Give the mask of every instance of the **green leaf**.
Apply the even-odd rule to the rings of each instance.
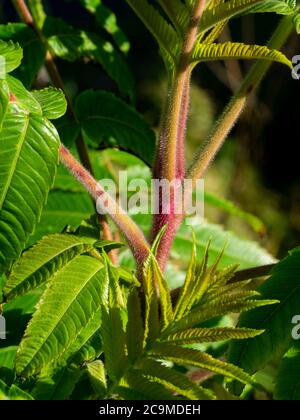
[[[112,37],[114,41],[118,47],[123,53],[127,53],[130,48],[130,44],[128,39],[124,33],[121,29],[118,24],[116,15],[107,7],[102,3],[102,0],[79,0],[83,6],[87,8],[88,11],[95,15],[96,21],[100,27],[106,30]]]
[[[0,182],[0,271],[5,270],[20,254],[39,220],[51,186],[54,180],[58,158],[59,139],[55,128],[48,120],[37,114],[30,113],[19,104],[17,96],[16,101],[10,102],[0,127],[0,171],[1,175]],[[0,89],[7,83],[2,80]]]
[[[95,361],[87,364],[86,367],[90,381],[95,393],[97,396],[97,398],[103,399],[107,392],[106,372],[102,361],[101,360],[97,360]]]
[[[10,93],[12,94],[10,99],[12,103],[17,103],[17,105],[25,111],[29,113],[36,114],[42,116],[42,111],[41,107],[39,103],[30,92],[26,90],[23,84],[17,79],[9,75],[6,76],[6,81],[8,85]]]
[[[174,369],[169,368],[165,366],[161,363],[154,360],[148,359],[144,359],[139,365],[140,370],[142,375],[146,378],[155,382],[157,382],[176,393],[185,397],[192,400],[210,400],[214,399],[213,394],[209,391],[197,385],[188,379],[187,376],[182,373],[178,372]]]
[[[44,236],[53,233],[61,233],[65,227],[68,226],[75,228],[79,226],[82,220],[87,219],[94,213],[94,208],[91,200],[87,193],[76,193],[61,191],[54,191],[50,192],[47,204],[42,214],[40,222],[37,227],[33,237],[31,237],[30,244],[32,244],[39,240]]]
[[[221,341],[231,339],[235,339],[240,340],[254,337],[263,333],[263,330],[259,330],[244,328],[233,328],[228,327],[224,328],[194,328],[185,330],[169,335],[165,338],[162,338],[161,341],[163,341],[181,345],[186,344]]]
[[[28,393],[24,391],[15,385],[13,384],[10,389],[9,392],[8,396],[10,400],[33,400],[34,398]]]
[[[136,155],[149,164],[153,161],[155,150],[155,136],[153,132],[141,116],[131,107],[110,93],[103,91],[96,91],[90,90],[80,94],[76,101],[75,109],[77,117],[81,125],[84,139],[92,146],[97,147],[102,143],[109,147],[117,147],[127,150]]]
[[[245,296],[243,300],[240,295],[238,299],[234,297],[230,300],[227,296],[223,301],[219,300],[217,303],[213,302],[213,303],[210,302],[206,304],[200,305],[194,309],[192,311],[172,325],[172,332],[177,331],[185,330],[188,328],[194,327],[198,325],[203,322],[207,321],[213,318],[219,317],[229,313],[239,313],[249,311],[258,307],[269,305],[273,305],[279,302],[276,300],[246,300]]]
[[[0,25],[0,39],[7,41],[11,40],[20,44],[23,50],[23,59],[21,65],[14,71],[13,75],[22,81],[27,88],[30,88],[37,76],[39,71],[43,64],[46,52],[45,48],[34,31],[28,25],[21,23],[11,23],[4,25]]]
[[[102,344],[99,331],[99,320],[101,316],[101,309],[92,318],[80,333],[77,339],[57,362],[56,364],[48,366],[42,370],[32,391],[32,395],[37,399],[46,400],[64,400],[69,398],[73,392],[76,385],[80,379],[84,371],[81,366],[90,362],[99,357],[102,351]]]
[[[192,226],[196,236],[196,241],[197,255],[202,258],[208,243],[211,240],[209,251],[209,265],[224,251],[220,263],[219,268],[234,264],[239,264],[240,269],[250,268],[262,265],[274,263],[275,260],[269,253],[254,242],[238,238],[234,233],[224,231],[221,226],[205,223],[204,224]],[[172,252],[172,258],[181,260],[188,263],[192,251],[193,243],[191,232],[191,227],[183,225],[179,230],[174,242]]]
[[[47,16],[44,9],[42,0],[28,0],[28,4],[35,23],[39,29],[42,29]]]
[[[0,400],[33,400],[32,396],[15,385],[14,384],[9,387],[0,379]]]
[[[116,390],[120,396],[124,396],[125,399],[129,397],[129,396],[139,400],[173,400],[177,398],[174,395],[162,385],[153,381],[151,381],[143,376],[142,371],[137,369],[133,369],[127,373],[125,378],[127,383],[128,388],[122,387]]]
[[[79,256],[70,262],[50,283],[43,296],[38,308],[28,326],[23,339],[18,350],[16,361],[16,371],[23,376],[29,376],[58,360],[71,346],[92,317],[99,311],[102,302],[101,291],[105,276],[105,271],[101,262],[88,256]]]
[[[294,18],[294,23],[297,34],[300,34],[300,14],[298,13]]]
[[[177,34],[173,28],[160,14],[153,6],[149,4],[147,0],[126,0],[127,2],[139,17],[157,41],[162,51],[162,54],[166,56],[167,63],[174,65],[176,58],[177,49],[180,43]]]
[[[150,256],[149,266],[150,272],[150,277],[155,286],[158,296],[160,304],[161,312],[162,323],[162,327],[167,327],[173,320],[174,315],[173,312],[170,290],[166,281],[161,272],[158,264],[154,256]]]
[[[17,68],[21,63],[23,56],[23,52],[21,47],[17,44],[11,41],[7,42],[0,40],[0,46],[1,68],[1,74],[4,73],[9,73]]]
[[[118,87],[123,94],[133,99],[133,91],[134,83],[132,74],[123,57],[116,49],[113,44],[107,41],[98,35],[74,28],[66,23],[62,19],[54,18],[48,16],[45,22],[44,29],[44,35],[48,38],[48,42],[53,53],[57,56],[61,58],[72,62],[85,57],[100,64],[111,79],[117,83]]]
[[[297,0],[265,0],[265,1],[258,3],[254,5],[246,11],[240,14],[242,15],[250,13],[264,13],[269,12],[276,13],[282,15],[289,15],[294,13],[296,9],[297,5]]]
[[[167,15],[168,17],[176,28],[179,33],[183,35],[189,19],[189,12],[187,7],[180,1],[182,0],[159,0],[159,4]]]
[[[103,352],[101,336],[100,332],[102,319],[102,310],[100,307],[93,315],[85,326],[80,332],[76,339],[68,349],[58,361],[57,366],[60,367],[64,367],[73,363],[79,366],[86,362],[90,362],[98,358]]]
[[[194,232],[193,237],[192,254],[188,269],[187,270],[185,280],[183,285],[178,299],[176,305],[175,310],[174,319],[177,320],[182,317],[188,305],[188,300],[190,300],[192,296],[192,292],[194,288],[196,269],[196,242]],[[203,259],[204,266],[206,264],[208,254],[206,253]]]
[[[261,59],[279,62],[286,65],[292,69],[292,65],[289,59],[285,55],[278,51],[273,49],[271,51],[267,46],[252,45],[248,45],[240,43],[230,42],[221,43],[217,44],[213,43],[208,44],[204,43],[196,42],[192,55],[191,62],[202,62],[214,60],[239,59]]]
[[[80,134],[80,127],[78,123],[67,114],[64,115],[64,116],[55,121],[55,125],[59,133],[61,140],[61,141],[66,147],[71,148],[73,147]]]
[[[161,359],[171,361],[177,364],[185,366],[193,366],[208,370],[232,379],[235,379],[245,384],[254,384],[254,382],[248,374],[238,367],[229,363],[224,362],[214,358],[209,354],[191,349],[169,344],[161,343],[154,346],[151,354],[156,357]]]
[[[93,249],[93,244],[97,241],[90,238],[82,238],[78,236],[66,234],[55,234],[46,237],[24,253],[14,266],[6,282],[4,289],[4,295],[7,301],[11,300],[17,296],[20,296],[48,281],[52,276],[57,274],[62,269],[73,259],[79,255],[89,251]]]
[[[291,2],[288,0],[230,0],[228,1],[223,1],[215,7],[207,8],[203,14],[201,19],[199,28],[200,32],[204,32],[210,29],[216,25],[231,18],[245,13],[268,12],[275,12],[281,14],[289,14],[294,12],[294,0]]]
[[[244,221],[250,226],[251,226],[254,231],[260,234],[264,234],[266,230],[264,223],[258,217],[239,208],[236,204],[231,201],[207,192],[205,192],[204,200],[206,204],[213,206],[231,215],[239,218]]]
[[[128,354],[128,358],[131,363],[134,363],[143,352],[143,346],[144,332],[142,316],[141,309],[141,304],[138,292],[138,289],[134,288],[130,294],[128,298],[127,306],[128,318],[126,329],[127,348]]]
[[[143,288],[145,296],[145,308],[144,347],[152,346],[151,345],[157,338],[160,332],[159,309],[159,305],[156,287],[153,278],[151,266],[151,260],[149,257],[143,268]]]
[[[5,368],[12,369],[14,368],[14,361],[16,353],[17,347],[15,346],[8,346],[10,347],[5,347],[0,349],[0,364],[1,368]]]
[[[126,337],[123,324],[121,309],[117,307],[108,308],[103,309],[102,315],[103,319],[101,330],[101,334],[103,345],[103,350],[105,357],[105,366],[108,375],[112,380],[117,381],[121,378],[127,366],[126,345]]]
[[[64,94],[61,90],[52,87],[48,87],[48,88],[37,90],[31,92],[35,99],[40,103],[44,117],[48,118],[49,120],[61,118],[65,113],[67,109],[67,102]]]
[[[52,367],[48,367],[42,371],[38,378],[37,382],[31,392],[33,396],[36,400],[64,400],[69,399],[76,385],[80,379],[84,371],[78,366],[74,364],[70,364],[58,370],[53,371]]]
[[[147,399],[147,395],[142,394],[142,392],[141,391],[136,389],[132,389],[128,387],[122,386],[117,386],[115,390],[117,395],[122,399],[125,400],[135,400],[133,401],[140,400],[145,400]]]
[[[291,331],[293,327],[292,320],[293,316],[299,312],[300,288],[300,248],[295,248],[290,255],[277,264],[271,273],[271,277],[261,286],[258,289],[261,295],[262,299],[275,299],[281,302],[275,306],[260,308],[241,316],[239,327],[257,328],[266,330],[262,335],[253,339],[244,341],[243,343],[233,343],[231,347],[230,356],[230,361],[237,364],[246,370],[252,373],[264,367],[266,363],[282,356],[284,352],[288,349],[292,339]]]
[[[274,399],[279,400],[300,400],[300,351],[298,345],[294,345],[294,346],[290,348],[284,356],[279,369],[278,375],[276,381],[276,385],[274,395]]]

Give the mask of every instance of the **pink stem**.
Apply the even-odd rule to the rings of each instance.
[[[61,145],[60,148],[60,158],[62,163],[85,188],[90,194],[96,202],[98,210],[105,210],[124,235],[130,248],[131,249],[139,267],[141,266],[149,254],[150,248],[147,241],[142,232],[139,228],[122,208],[118,204],[103,188],[94,178],[75,158],[65,146]]]

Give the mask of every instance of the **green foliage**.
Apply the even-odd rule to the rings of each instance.
[[[110,214],[118,227],[107,233],[112,228],[97,214],[87,191],[95,197],[95,179],[106,178],[115,179],[117,171],[125,168],[130,179],[138,177],[150,185],[150,171],[156,155],[165,154],[158,164],[163,166],[171,156],[163,135],[157,146],[155,133],[133,106],[135,97],[133,76],[127,62],[130,44],[115,14],[100,0],[76,0],[90,15],[91,27],[74,27],[61,18],[48,16],[41,0],[30,0],[25,4],[33,18],[33,24],[13,23],[0,25],[0,71],[0,308],[8,325],[7,340],[0,341],[0,399],[18,400],[119,399],[213,400],[219,398],[234,399],[227,389],[229,383],[234,394],[240,394],[241,386],[259,389],[258,379],[252,375],[277,358],[284,355],[276,381],[275,399],[299,399],[299,347],[291,344],[291,321],[297,310],[299,299],[299,248],[272,269],[271,277],[256,290],[249,270],[245,280],[239,280],[235,271],[277,262],[272,256],[258,245],[208,222],[193,225],[193,231],[182,223],[174,241],[169,264],[177,275],[185,278],[180,288],[173,291],[159,263],[162,242],[170,235],[168,222],[150,244],[144,238],[134,220],[149,234],[152,222],[149,215],[131,218],[126,214]],[[297,31],[299,27],[298,4],[293,0],[213,0],[207,3],[198,25],[193,22],[195,0],[126,0],[159,44],[161,54],[167,68],[169,89],[166,108],[162,114],[161,128],[168,126],[178,135],[185,130],[184,117],[190,73],[198,62],[232,59],[249,59],[279,62],[291,67],[289,59],[277,49],[234,42],[216,43],[229,19],[252,13],[271,12],[291,16]],[[97,72],[101,68],[123,99],[103,90],[77,90],[67,85],[67,101],[64,84],[58,70],[60,61],[92,63]],[[240,209],[230,202],[207,193],[204,200],[220,210],[240,218],[260,234],[265,230],[260,219]],[[120,232],[130,245],[135,257],[134,263],[123,264],[119,249],[123,244]],[[92,174],[88,173],[60,142],[68,146]],[[176,165],[182,151],[176,143]],[[48,76],[59,88],[47,86]],[[59,156],[69,171],[59,166]]]
[[[150,165],[153,161],[155,150],[155,137],[153,132],[139,114],[135,110],[113,95],[103,91],[85,91],[76,99],[76,114],[81,126],[82,134],[87,143],[95,147],[104,143],[107,147],[117,147],[135,154]],[[105,103],[105,107],[101,104]]]
[[[294,23],[296,31],[299,35],[300,31],[300,14],[298,13],[294,18]]]
[[[223,211],[244,221],[255,231],[260,234],[262,234],[265,232],[266,228],[262,220],[260,220],[257,216],[250,213],[246,212],[237,206],[233,202],[220,197],[210,193],[206,191],[204,194],[205,203],[213,206]]]
[[[62,232],[66,226],[70,226],[73,228],[77,228],[83,219],[87,219],[92,215],[94,210],[92,202],[86,193],[75,192],[56,190],[52,190],[49,195],[47,204],[42,212],[42,216],[35,233],[29,242],[32,244],[37,240],[41,239],[44,236],[53,233]]]
[[[79,236],[64,234],[46,238],[27,251],[14,268],[19,278],[13,272],[7,281],[6,290],[18,283],[31,286],[39,278],[48,278],[47,286],[28,326],[17,352],[16,363],[17,373],[23,377],[38,378],[32,396],[41,399],[62,399],[71,396],[77,384],[86,373],[95,395],[102,398],[116,393],[122,395],[139,392],[141,397],[153,395],[156,386],[171,390],[188,399],[214,399],[212,392],[190,381],[187,376],[173,368],[161,364],[160,360],[173,361],[176,365],[201,367],[245,383],[255,383],[248,375],[237,367],[222,361],[202,351],[186,348],[184,344],[253,337],[262,331],[240,328],[202,328],[195,325],[182,326],[182,321],[193,312],[202,314],[205,307],[218,308],[220,298],[232,296],[233,304],[246,301],[255,306],[256,301],[252,299],[253,293],[239,290],[245,283],[232,285],[228,282],[234,273],[234,269],[218,270],[219,257],[211,267],[207,266],[207,257],[201,262],[199,271],[194,254],[183,292],[188,305],[182,306],[180,297],[176,306],[172,308],[170,291],[158,268],[154,255],[150,255],[144,267],[143,286],[146,304],[142,304],[139,290],[134,287],[128,293],[119,285],[120,271],[111,265],[100,243],[93,244],[101,250],[101,254],[84,255],[92,248],[93,242]],[[100,354],[94,341],[97,336],[102,339],[100,346],[104,358],[98,359]],[[222,314],[233,309],[229,306]],[[196,288],[189,288],[189,284],[194,284]],[[155,253],[157,243],[152,247]],[[220,296],[215,290],[220,289]],[[181,306],[181,311],[174,309]]]
[[[39,220],[51,186],[54,180],[58,158],[59,139],[55,128],[42,114],[42,109],[32,94],[28,92],[18,80],[7,76],[7,80],[2,80],[0,88],[2,101],[4,105],[2,109],[0,150],[1,166],[0,197],[0,212],[1,216],[0,233],[0,271],[5,271],[20,254]],[[65,107],[63,96],[60,92],[60,107]],[[14,44],[7,44],[9,48],[9,58]],[[18,47],[16,54],[16,61],[20,58]]]
[[[123,53],[128,53],[130,48],[130,44],[124,32],[123,32],[118,24],[116,15],[108,8],[102,3],[102,0],[79,0],[84,7],[91,13],[95,16],[96,21],[100,28],[102,28],[106,30],[108,34],[110,34],[116,44]]]
[[[50,48],[56,56],[71,62],[84,58],[87,58],[100,64],[107,73],[117,84],[120,90],[123,94],[133,98],[133,81],[131,73],[125,61],[120,53],[116,49],[112,43],[100,37],[100,35],[73,28],[61,19],[47,17],[43,29],[44,33],[47,38]]]
[[[17,347],[15,346],[9,346],[0,349],[0,364],[1,368],[13,369],[14,365],[14,361],[16,353]]]
[[[275,400],[300,400],[300,355],[299,346],[300,345],[296,344],[289,349],[284,356],[280,366],[276,382],[276,386],[274,396]]]
[[[15,385],[14,384],[9,387],[0,379],[0,400],[33,400],[32,396],[25,392]]]
[[[17,44],[11,41],[9,42],[5,42],[1,40],[0,41],[0,53],[1,57],[4,57],[5,61],[4,69],[5,73],[9,73],[14,70],[20,65],[23,55],[23,53],[21,47]]]
[[[269,50],[266,46],[251,45],[247,45],[240,43],[227,42],[223,43],[217,44],[212,43],[206,44],[196,43],[194,49],[192,56],[192,62],[203,62],[212,60],[241,59],[261,59],[273,61],[277,61],[292,67],[290,62],[283,54],[278,51],[274,50]]]
[[[260,336],[242,343],[233,343],[231,347],[230,356],[230,360],[252,373],[262,368],[271,360],[277,359],[283,355],[287,350],[292,340],[291,330],[293,326],[292,321],[293,316],[299,312],[299,289],[300,251],[297,247],[290,255],[277,264],[271,273],[271,277],[263,285],[258,288],[262,299],[275,299],[281,302],[272,307],[260,308],[242,316],[239,323],[239,327],[256,328],[262,328],[266,331]]]
[[[21,344],[17,354],[16,367],[18,373],[27,376],[41,371],[42,367],[48,366],[57,360],[74,342],[83,328],[87,325],[90,320],[99,310],[101,306],[101,296],[98,289],[101,289],[104,278],[104,271],[102,263],[88,256],[78,256],[69,264],[56,275],[45,292],[42,298],[42,302],[39,306],[27,328],[25,337]],[[61,305],[57,305],[57,300],[61,300]]]
[[[271,255],[255,243],[238,237],[233,233],[224,231],[221,226],[204,223],[192,227],[195,233],[197,251],[200,256],[204,254],[208,241],[211,240],[209,259],[211,261],[224,250],[221,260],[221,265],[225,266],[233,264],[239,264],[240,269],[273,263],[274,259]],[[183,225],[180,229],[174,241],[172,255],[175,260],[179,258],[184,261],[188,262],[187,252],[191,252],[193,244],[191,233],[191,228]]]
[[[176,58],[176,54],[178,51],[178,37],[175,31],[171,25],[167,22],[153,6],[149,4],[147,0],[126,0],[136,13],[143,22],[148,29],[156,39],[161,49],[162,54],[167,66],[171,65],[171,69],[173,69],[175,64]]]
[[[244,13],[273,12],[280,14],[294,14],[296,5],[295,1],[283,0],[235,0],[221,1],[216,3],[212,2],[207,2],[206,7],[200,20],[198,40],[194,44],[194,48],[192,56],[192,61],[220,60],[229,58],[248,59],[267,59],[284,63],[291,67],[289,60],[282,54],[277,51],[270,51],[265,46],[249,45],[245,45],[241,43],[235,43],[213,44],[212,43],[222,31],[225,24],[233,17],[240,16]],[[148,3],[147,0],[126,0],[136,13],[157,41],[160,47],[167,68],[173,76],[176,71],[177,66],[180,65],[180,56],[184,43],[184,36],[182,37],[187,28],[189,12],[187,6],[179,2],[157,1],[167,15],[174,26],[170,25],[162,16],[156,8]],[[190,4],[191,10],[194,4]],[[211,33],[207,32],[212,29]],[[206,36],[206,40],[202,39]]]
[[[32,248],[25,252],[15,265],[12,270],[6,282],[4,290],[4,294],[6,301],[10,300],[27,292],[39,286],[48,280],[54,274],[56,274],[79,255],[83,254],[92,250],[97,241],[95,238],[81,238],[83,237],[67,234],[57,234],[45,237]]]
[[[294,12],[295,6],[295,1],[285,0],[234,0],[222,1],[214,7],[208,7],[204,13],[200,25],[200,32],[205,32],[221,22],[243,14],[263,12],[263,13],[270,12],[274,12],[280,14],[290,14]]]
[[[38,90],[31,92],[34,97],[40,104],[42,111],[44,117],[52,120],[57,119],[63,116],[67,109],[67,104],[64,98],[63,92],[54,88],[51,87],[40,90]]]
[[[43,64],[46,52],[44,47],[40,42],[33,30],[23,23],[10,23],[5,25],[0,25],[0,38],[4,41],[12,41],[16,43],[19,43],[23,50],[23,59],[21,65],[13,72],[14,76],[23,82],[26,88],[30,88],[37,75],[39,70]]]

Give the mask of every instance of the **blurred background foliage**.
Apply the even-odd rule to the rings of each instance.
[[[283,66],[274,64],[256,95],[252,97],[246,110],[215,161],[206,175],[206,191],[231,200],[243,209],[258,216],[266,226],[266,232],[255,233],[245,222],[210,205],[206,205],[206,217],[213,223],[221,224],[241,235],[257,241],[279,258],[286,255],[287,251],[300,243],[300,180],[298,142],[298,123],[300,112],[300,81],[293,80],[288,70]],[[137,108],[153,128],[158,128],[160,111],[166,92],[166,79],[162,61],[159,55],[157,46],[140,21],[124,2],[119,0],[103,0],[103,3],[116,13],[119,25],[129,39],[130,48],[127,54],[127,59],[135,80],[135,100]],[[221,62],[199,65],[193,76],[191,107],[187,134],[188,140],[187,160],[192,159],[195,150],[208,134],[213,123],[238,85],[250,64],[232,61],[228,61],[226,65]],[[117,92],[117,87],[98,64],[82,62],[73,63],[57,59],[57,63],[66,85],[69,94],[74,97],[82,90],[93,88]],[[278,20],[277,16],[263,15],[251,15],[232,22],[222,35],[223,39],[262,44],[268,39]],[[67,22],[79,28],[102,32],[92,15],[82,8],[78,0],[44,0],[44,6],[49,15],[62,18]],[[0,22],[16,21],[17,17],[10,0],[0,0]],[[284,51],[289,58],[300,53],[296,35],[289,39]],[[40,87],[49,83],[42,69],[34,87]],[[106,158],[105,152],[98,152],[97,160],[103,162]]]

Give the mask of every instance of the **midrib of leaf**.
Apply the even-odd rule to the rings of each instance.
[[[6,183],[4,188],[3,193],[0,199],[0,209],[1,209],[5,200],[11,184],[12,180],[14,176],[15,172],[21,153],[26,137],[27,132],[29,124],[29,120],[30,114],[24,112],[24,119],[25,117],[24,125],[20,137],[21,141],[18,143],[14,160],[12,163],[10,172]]]
[[[267,321],[268,321],[284,306],[292,295],[300,288],[300,285],[298,285],[288,294],[284,300],[280,301],[268,315],[268,316],[261,321],[260,321],[263,326]],[[243,350],[240,354],[238,361],[240,362],[242,359],[250,343],[248,340],[244,345]],[[299,381],[300,383],[300,378]]]
[[[41,343],[41,344],[38,349],[34,352],[29,361],[23,368],[22,371],[26,370],[28,366],[34,359],[38,352],[40,352],[51,335],[60,322],[65,313],[67,312],[71,305],[75,302],[79,295],[86,285],[91,279],[94,276],[104,267],[97,267],[93,272],[86,280],[84,284],[82,284],[80,288],[77,292],[75,297],[70,301],[67,307],[63,307],[65,311],[61,311],[55,324],[48,333]],[[73,342],[69,342],[69,343],[65,348],[64,346],[63,352],[64,352],[71,346],[74,341],[73,339]],[[77,331],[76,336],[77,337],[85,326],[81,326],[83,327],[81,328]],[[62,353],[58,353],[55,358],[59,358]],[[63,268],[65,269],[71,262],[71,261]],[[46,291],[47,293],[47,288]],[[43,295],[42,298],[43,300]]]
[[[129,129],[134,131],[139,134],[143,137],[145,137],[144,134],[133,125],[130,124],[116,118],[109,117],[103,116],[89,116],[83,120],[83,123],[90,120],[102,120],[112,122],[114,122],[122,126],[129,128]]]

